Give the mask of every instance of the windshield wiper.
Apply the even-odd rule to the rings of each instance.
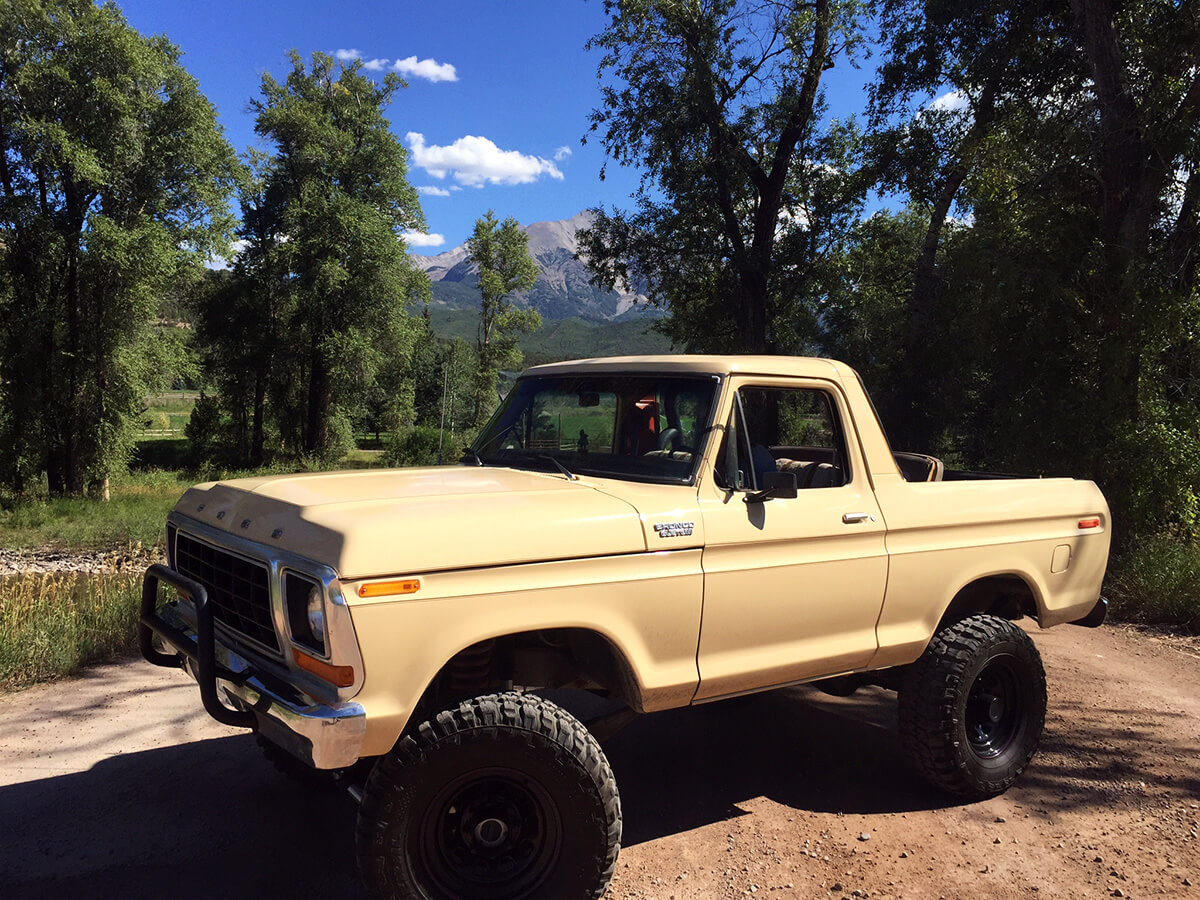
[[[572,473],[563,463],[553,456],[546,454],[542,454],[535,457],[539,460],[548,461],[554,466],[571,481],[577,480],[577,476]]]
[[[484,463],[481,457],[473,447],[468,446],[464,449],[462,458],[460,460],[460,464],[464,464],[468,462],[468,456],[472,458],[476,466],[483,467]]]

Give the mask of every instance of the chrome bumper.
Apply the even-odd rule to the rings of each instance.
[[[318,770],[348,767],[358,760],[366,728],[365,710],[356,702],[320,703],[282,680],[257,671],[252,663],[216,639],[203,587],[165,567],[152,565],[145,576],[139,638],[143,657],[153,664],[171,667],[183,666],[199,684],[204,708],[217,720],[236,727],[249,727]],[[157,588],[159,580],[169,584],[190,600],[197,619],[193,626],[177,601],[157,606]]]
[[[251,674],[242,681],[228,681],[218,676],[217,685],[222,698],[234,709],[253,713],[255,720],[254,730],[293,755],[317,769],[338,769],[348,767],[358,761],[366,727],[365,710],[356,702],[304,705],[278,696]],[[225,657],[231,671],[237,671],[238,662],[247,667],[233,652],[218,643],[215,651],[219,662]],[[199,682],[198,666],[184,655],[184,668]]]

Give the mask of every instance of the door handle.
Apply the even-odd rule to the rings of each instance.
[[[843,515],[842,520],[844,524],[858,524],[869,520],[874,521],[874,516],[865,512],[856,512],[852,513],[847,513]]]

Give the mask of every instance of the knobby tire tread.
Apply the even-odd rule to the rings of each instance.
[[[899,717],[901,745],[910,763],[924,779],[947,792],[969,799],[982,799],[1003,793],[1018,779],[1035,752],[1044,722],[1046,687],[1044,670],[1037,649],[1027,634],[1012,621],[992,615],[977,615],[962,620],[937,632],[921,657],[909,669],[899,695]],[[1035,704],[1032,742],[1018,765],[1004,778],[981,778],[970,768],[959,706],[960,693],[971,686],[963,682],[981,652],[1010,643],[1015,655],[1024,661],[1034,682],[1032,689],[1040,701]]]

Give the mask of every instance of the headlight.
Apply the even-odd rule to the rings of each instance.
[[[286,612],[292,640],[296,643],[308,648],[321,655],[325,655],[327,634],[323,588],[315,579],[286,570],[283,581]]]
[[[324,645],[325,640],[325,615],[323,595],[318,587],[314,586],[308,591],[307,602],[307,622],[311,635]]]

